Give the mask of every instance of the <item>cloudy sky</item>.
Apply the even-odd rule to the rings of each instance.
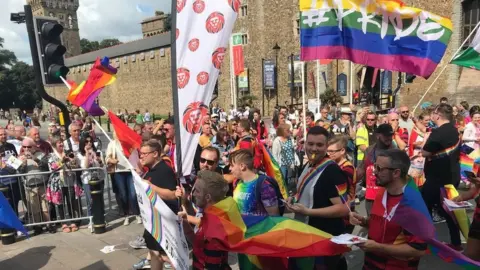
[[[144,19],[153,15],[155,10],[170,11],[170,6],[171,0],[80,0],[80,5],[78,15],[80,34],[80,38],[86,38],[90,40],[101,40],[107,38],[117,38],[124,42],[141,38],[142,36],[140,22]],[[22,11],[26,0],[0,0],[2,4],[0,11],[0,37],[5,39],[4,48],[14,52],[19,60],[31,63],[31,58],[25,24],[18,25],[10,21],[10,13],[14,13]]]

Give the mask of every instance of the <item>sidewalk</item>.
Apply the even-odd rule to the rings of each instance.
[[[48,269],[48,270],[65,269],[80,270],[121,269],[131,269],[132,265],[146,256],[147,249],[135,250],[128,245],[128,242],[137,236],[143,234],[144,226],[137,224],[132,217],[131,220],[133,223],[128,226],[123,226],[123,219],[118,219],[108,224],[108,231],[104,234],[97,235],[93,234],[83,225],[78,232],[72,233],[66,233],[58,232],[54,234],[45,233],[41,235],[32,237],[18,242],[12,245],[4,246],[0,245],[0,269],[25,270]],[[108,254],[104,254],[99,250],[108,245],[119,245],[114,248],[121,250]]]

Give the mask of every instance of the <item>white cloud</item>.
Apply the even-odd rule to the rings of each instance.
[[[78,20],[81,38],[86,38],[90,40],[101,40],[107,38],[117,38],[124,42],[138,39],[142,37],[140,22],[144,19],[153,15],[145,12],[137,12],[137,4],[146,7],[151,7],[151,10],[160,10],[169,13],[171,8],[171,0],[80,0],[80,6],[78,12]],[[23,6],[27,0],[2,0],[2,6],[0,13],[0,37],[5,38],[4,48],[14,52],[19,60],[31,63],[31,57],[25,23],[18,25],[10,21],[10,13],[14,13],[23,11]]]

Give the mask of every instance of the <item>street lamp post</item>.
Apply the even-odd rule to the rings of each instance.
[[[275,64],[275,80],[276,98],[276,105],[278,108],[279,102],[279,94],[278,77],[278,54],[281,48],[280,47],[277,42],[274,47],[272,49],[274,50],[275,54],[275,59],[276,57]]]

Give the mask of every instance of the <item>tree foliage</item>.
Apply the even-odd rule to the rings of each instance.
[[[343,103],[343,99],[338,93],[338,92],[331,88],[328,88],[324,93],[320,95],[320,97],[322,104],[327,105],[336,105],[338,102]]]
[[[36,91],[35,90],[35,81],[33,67],[24,62],[18,61],[14,53],[11,51],[3,49],[3,45],[4,39],[0,37],[0,108],[6,109],[14,107],[25,109],[31,109],[41,104],[41,100]]]
[[[87,39],[83,38],[80,40],[81,52],[82,53],[86,53],[106,48],[121,44],[123,43],[118,40],[119,39],[105,39],[99,42],[100,41],[91,41]]]

